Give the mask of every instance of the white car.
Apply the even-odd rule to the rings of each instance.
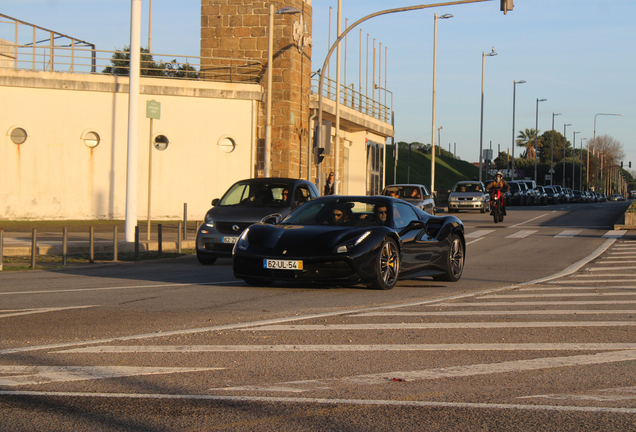
[[[490,212],[490,201],[489,196],[482,182],[478,181],[460,181],[455,184],[451,190],[448,203],[448,212],[450,213],[457,212],[461,210],[479,210],[481,213]]]

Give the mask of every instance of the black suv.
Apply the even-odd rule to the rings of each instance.
[[[208,211],[202,224],[197,232],[196,245],[197,260],[204,265],[212,265],[218,257],[231,257],[234,245],[244,230],[252,224],[260,222],[267,217],[277,217],[281,219],[288,215],[292,210],[306,202],[318,197],[319,193],[315,185],[309,181],[286,178],[258,178],[242,180],[231,186],[221,199],[216,198],[212,202],[213,207]]]

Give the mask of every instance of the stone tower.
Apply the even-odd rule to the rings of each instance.
[[[258,82],[263,88],[263,98],[258,104],[258,120],[257,135],[258,141],[257,168],[258,176],[263,176],[265,140],[268,44],[269,5],[273,3],[275,12],[287,7],[294,7],[298,12],[291,14],[274,14],[272,82],[271,139],[271,161],[270,176],[308,178],[307,170],[312,164],[308,154],[309,100],[311,81],[311,31],[312,15],[311,0],[293,0],[268,2],[259,0],[202,0],[201,38],[202,76],[206,79],[222,79],[221,74],[226,73],[224,79],[236,82],[245,81]],[[233,76],[229,76],[229,69],[222,66],[231,63],[230,59],[242,62],[240,67],[246,72],[244,76],[236,75],[236,64],[232,70]]]

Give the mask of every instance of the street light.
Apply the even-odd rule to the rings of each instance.
[[[484,85],[485,63],[485,56],[496,56],[497,54],[494,50],[494,46],[491,52],[487,54],[484,52],[482,52],[482,71],[481,94],[481,109],[480,132],[480,138],[479,161],[479,180],[482,181],[482,162],[483,140],[483,121],[484,99]]]
[[[301,10],[294,7],[284,7],[275,12],[274,11],[274,5],[270,3],[269,8],[268,42],[267,84],[266,96],[267,100],[266,105],[266,114],[265,137],[264,177],[270,177],[271,161],[271,128],[272,92],[272,77],[273,55],[273,38],[274,14],[297,14],[302,12]]]
[[[516,93],[516,85],[526,83],[525,79],[519,81],[513,81],[513,105],[512,128],[512,146],[511,167],[512,171],[511,176],[511,180],[515,181],[514,180],[515,173],[514,164],[514,158],[515,136],[515,115]]]
[[[573,149],[572,154],[572,168],[573,172],[572,181],[572,187],[573,191],[575,188],[575,154],[576,146],[575,142],[576,138],[576,134],[581,133],[580,132],[573,132],[573,138],[572,145]]]
[[[603,113],[599,113],[594,116],[594,131],[593,140],[595,140],[596,130],[596,117],[600,115],[611,116],[619,116],[624,117],[623,114],[615,114]]]
[[[566,149],[566,128],[567,126],[571,126],[573,124],[564,124],[563,144],[563,178],[562,183],[563,183],[562,187],[565,188],[565,169],[566,163],[565,165]]]
[[[536,103],[536,114],[535,135],[534,156],[535,156],[534,177],[535,184],[537,181],[537,159],[538,153],[537,155],[538,135],[538,106],[539,102],[543,102],[548,100],[544,98],[540,99],[537,98]]]
[[[434,14],[434,29],[433,72],[433,81],[432,104],[432,137],[431,141],[432,145],[431,158],[431,194],[435,195],[435,130],[436,86],[436,58],[437,36],[437,19],[445,19],[452,18],[453,14],[445,14],[441,16]]]
[[[582,155],[582,144],[583,140],[587,140],[587,138],[580,138],[580,157],[581,161],[580,168],[580,188],[581,192],[583,190],[582,185],[582,170],[583,166]],[[588,154],[587,156],[589,160],[589,146],[588,148]],[[589,182],[589,177],[588,180]]]
[[[553,165],[553,157],[554,137],[554,132],[555,134],[554,127],[554,117],[558,115],[563,115],[560,113],[553,113],[552,116],[552,131],[551,150],[550,181],[550,185],[553,185],[553,177],[554,172]]]

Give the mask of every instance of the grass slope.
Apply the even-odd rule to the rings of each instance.
[[[457,181],[470,180],[479,176],[479,168],[468,162],[442,155],[436,155],[435,184],[435,190],[445,190],[450,189]],[[399,153],[396,183],[403,183],[422,184],[430,188],[431,172],[431,155],[412,150],[411,154],[410,175],[408,175],[408,148],[400,148]],[[387,145],[386,166],[386,185],[393,184],[394,174],[394,164],[393,148]]]

